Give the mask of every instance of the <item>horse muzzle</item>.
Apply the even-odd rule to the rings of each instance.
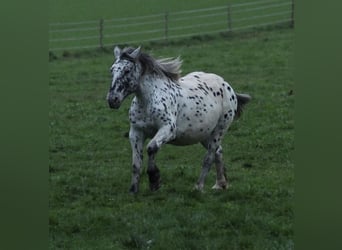
[[[109,96],[107,99],[109,106],[112,109],[118,109],[121,105],[121,100],[117,97]]]

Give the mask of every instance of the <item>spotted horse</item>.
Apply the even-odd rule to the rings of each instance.
[[[154,191],[160,189],[160,172],[155,163],[155,156],[163,144],[186,145],[201,143],[207,151],[203,161],[201,174],[195,186],[199,190],[203,190],[205,179],[213,163],[215,163],[217,173],[216,182],[212,189],[227,189],[228,183],[223,166],[222,149],[222,140],[227,130],[235,118],[241,114],[243,106],[252,98],[247,94],[237,94],[229,84],[221,77],[215,74],[200,72],[193,72],[181,77],[181,66],[182,62],[179,57],[175,58],[156,59],[137,48],[130,47],[122,49],[114,47],[115,62],[110,68],[112,75],[112,81],[107,97],[109,108],[118,109],[125,98],[131,94],[135,94],[130,107],[129,114],[130,126],[129,137],[132,150],[132,176],[130,192],[138,193],[143,157],[143,146],[146,138],[152,138],[147,145],[148,163],[147,171],[149,178],[150,189]]]

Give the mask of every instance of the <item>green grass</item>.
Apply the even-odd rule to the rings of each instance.
[[[294,249],[293,237],[294,171],[293,155],[294,147],[294,134],[293,29],[281,29],[270,31],[256,31],[232,37],[219,36],[189,39],[166,46],[155,44],[146,45],[143,49],[157,57],[172,57],[181,55],[183,62],[183,73],[199,70],[217,73],[225,78],[237,92],[250,94],[253,98],[240,119],[233,124],[223,142],[224,158],[231,186],[227,191],[214,191],[210,189],[216,179],[214,166],[207,177],[204,194],[192,190],[200,172],[202,159],[205,152],[200,145],[184,147],[164,145],[157,156],[157,164],[160,168],[163,183],[161,189],[153,193],[149,192],[145,161],[139,195],[133,196],[128,193],[131,174],[131,152],[129,143],[125,135],[129,128],[128,113],[131,98],[125,101],[120,109],[115,111],[109,109],[105,100],[111,78],[108,70],[113,61],[112,51],[101,51],[73,53],[68,57],[61,57],[50,62],[50,147],[50,188],[49,207],[50,249]]]
[[[166,11],[173,12],[196,9],[209,8],[216,6],[228,5],[227,0],[213,0],[209,1],[205,0],[198,0],[194,1],[188,0],[175,0],[171,1],[167,0],[130,0],[126,1],[112,0],[100,0],[96,1],[86,0],[76,0],[72,1],[64,0],[49,0],[49,15],[50,23],[69,22],[79,22],[93,20],[98,20],[102,18],[106,19],[121,18],[150,15],[163,13]],[[240,3],[261,1],[263,0],[235,0],[233,4]],[[280,2],[285,2],[289,0],[274,0]]]

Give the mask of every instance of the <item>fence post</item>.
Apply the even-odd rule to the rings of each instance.
[[[168,11],[165,12],[164,21],[164,29],[165,29],[164,37],[166,44],[168,41],[168,18],[169,20],[168,14],[169,16]]]
[[[291,9],[291,27],[294,28],[294,7],[295,9],[294,4],[294,0],[292,0]]]
[[[228,28],[228,32],[231,32],[232,31],[231,18],[231,4],[228,4],[227,9],[227,16]]]
[[[103,46],[103,27],[104,21],[102,17],[99,22],[99,44],[101,49],[105,48]]]

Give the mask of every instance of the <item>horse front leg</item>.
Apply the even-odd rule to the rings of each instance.
[[[150,190],[153,191],[155,191],[159,189],[161,185],[160,172],[155,163],[155,158],[156,152],[155,152],[148,150],[148,155],[149,157],[148,162],[148,166],[147,173],[149,177]]]
[[[143,132],[132,127],[131,128],[129,133],[129,137],[132,150],[132,175],[131,186],[129,191],[132,193],[137,193],[139,189],[139,183],[143,158],[143,151],[144,137],[145,139]]]
[[[160,172],[155,163],[155,157],[158,151],[162,145],[166,143],[175,138],[175,126],[169,125],[171,126],[165,126],[159,129],[155,136],[153,138],[149,143],[147,146],[148,158],[149,156],[148,163],[148,167],[147,172],[149,177],[150,189],[151,191],[155,191],[159,189],[161,184],[160,176]]]

